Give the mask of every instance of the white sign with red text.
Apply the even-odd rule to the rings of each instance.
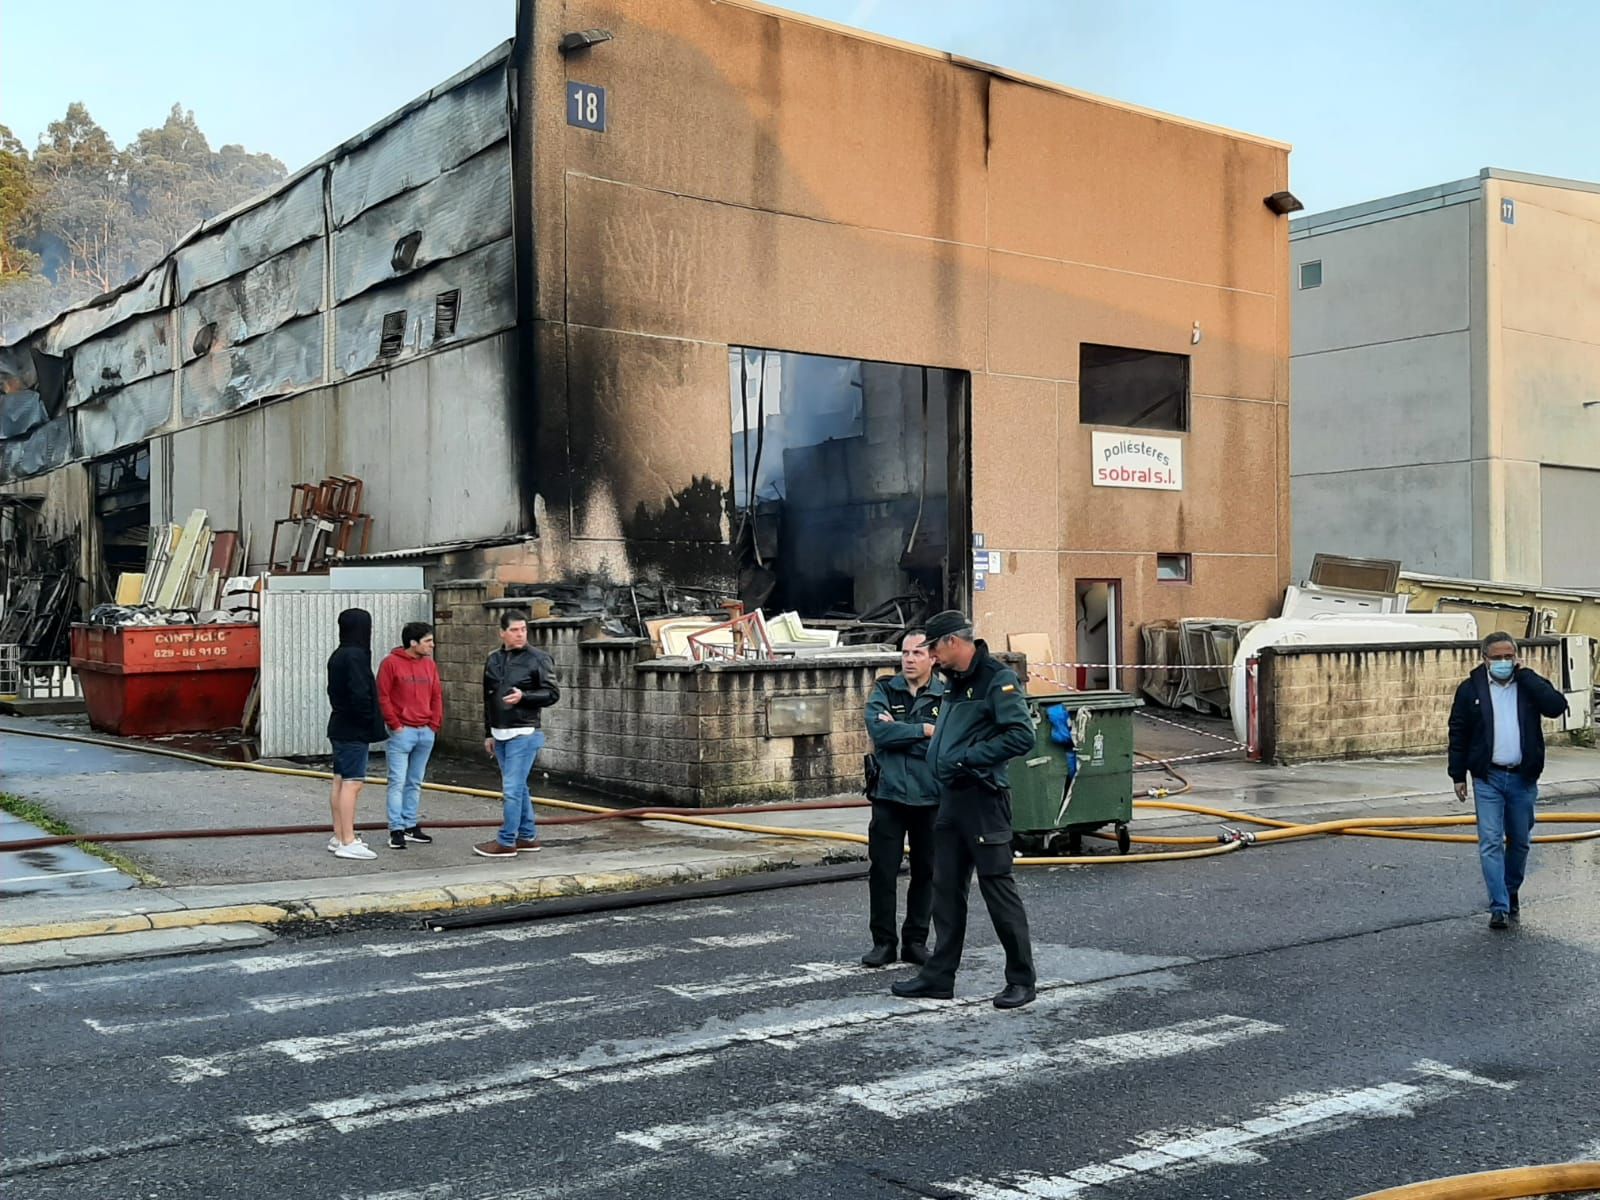
[[[1182,490],[1182,439],[1095,431],[1092,435],[1092,483],[1097,486],[1169,490]]]

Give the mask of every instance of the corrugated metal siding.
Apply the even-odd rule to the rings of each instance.
[[[164,312],[132,321],[117,330],[78,346],[73,353],[73,375],[68,394],[69,405],[78,406],[95,397],[155,375],[169,373],[173,368],[172,348],[169,343],[169,315]]]
[[[169,285],[172,274],[171,260],[157,264],[142,280],[105,302],[65,314],[46,330],[39,347],[51,355],[61,355],[100,333],[141,314],[170,306],[172,298]]]
[[[324,170],[317,170],[286,191],[238,217],[211,235],[206,235],[176,253],[178,301],[186,301],[193,293],[233,276],[299,244],[323,234],[325,222],[323,199]]]
[[[76,411],[80,452],[89,458],[106,455],[121,447],[141,441],[168,422],[172,415],[173,387],[171,373],[143,380],[83,406]]]
[[[400,631],[407,622],[433,620],[431,594],[425,591],[372,593],[332,592],[268,592],[262,595],[260,755],[264,757],[323,755],[329,752],[326,733],[329,710],[326,691],[328,658],[338,646],[337,617],[347,608],[364,608],[373,615],[374,673],[381,659],[398,641]]]
[[[0,442],[0,479],[18,479],[47,472],[63,465],[73,458],[74,442],[71,415],[64,411],[61,415],[38,426],[22,438]]]
[[[369,288],[397,277],[391,259],[399,241],[413,231],[421,234],[411,269],[417,270],[512,234],[511,162],[508,145],[500,142],[457,168],[408,193],[371,208],[335,234],[335,299],[341,303]]]
[[[491,143],[509,137],[506,74],[502,71],[492,71],[437,98],[332,164],[331,184],[332,212],[335,227],[342,227],[368,208],[426,182],[469,159]]]
[[[312,385],[322,380],[323,324],[321,316],[311,316],[285,325],[245,343],[214,352],[184,367],[181,407],[184,420],[193,421],[224,414],[262,399],[283,395]]]
[[[402,345],[386,360],[390,365],[436,348],[435,314],[438,295],[448,291],[459,291],[455,331],[448,340],[469,340],[509,328],[515,321],[514,260],[512,239],[507,238],[358,296],[336,309],[335,378],[386,365],[379,357],[385,316],[393,312],[404,313]]]
[[[318,237],[223,282],[194,294],[180,309],[180,354],[185,363],[201,356],[194,349],[195,336],[208,322],[217,325],[210,353],[216,353],[269,332],[291,320],[318,312],[323,300],[324,242]]]

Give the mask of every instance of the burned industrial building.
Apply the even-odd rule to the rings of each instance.
[[[601,0],[583,20],[611,37],[565,53],[562,7],[523,0],[514,39],[253,201],[201,226],[140,278],[29,333],[0,357],[0,504],[41,540],[75,539],[76,604],[87,612],[137,560],[136,522],[179,523],[198,508],[241,537],[251,573],[265,569],[293,487],[333,476],[363,481],[371,540],[347,561],[417,563],[433,586],[472,582],[486,599],[543,591],[561,614],[641,637],[659,612],[737,603],[869,643],[936,607],[967,607],[997,649],[1014,636],[1042,637],[1055,661],[1096,665],[1106,683],[1136,657],[1142,623],[1188,616],[1255,618],[1272,613],[1288,579],[1287,224],[1263,200],[1287,187],[1287,147],[744,1]],[[1160,475],[1104,469],[1105,452],[1168,459]],[[567,601],[604,596],[603,612]]]

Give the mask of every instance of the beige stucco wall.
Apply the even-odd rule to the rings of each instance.
[[[1048,632],[1058,653],[1070,654],[1074,580],[1111,577],[1124,581],[1124,656],[1134,651],[1137,621],[1180,615],[1268,616],[1288,579],[1287,227],[1261,200],[1287,185],[1287,148],[1043,86],[741,2],[598,0],[536,9],[532,69],[542,566],[551,572],[601,570],[626,578],[699,555],[709,571],[726,558],[722,494],[731,474],[726,346],[738,345],[954,368],[971,373],[972,525],[1009,564],[974,600],[984,632],[1001,643],[1008,632]],[[1078,343],[1095,341],[1192,354],[1193,402],[1181,494],[1090,487],[1089,433],[1077,417]],[[564,123],[567,79],[607,88],[611,128],[600,135]],[[1157,552],[1193,553],[1193,585],[1155,584]],[[615,39],[564,59],[554,48],[564,31],[600,27]]]
[[[1571,527],[1566,510],[1574,503],[1600,513],[1600,407],[1583,408],[1585,401],[1600,400],[1600,192],[1491,177],[1484,180],[1488,274],[1488,393],[1486,426],[1490,459],[1483,472],[1482,515],[1491,556],[1489,578],[1555,585],[1593,586],[1594,541],[1583,547],[1568,538],[1544,538],[1543,526]],[[1575,469],[1585,474],[1560,473],[1563,486],[1545,499],[1542,466]],[[1514,223],[1500,220],[1502,200],[1514,202]]]

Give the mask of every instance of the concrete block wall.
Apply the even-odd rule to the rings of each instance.
[[[1260,735],[1263,759],[1286,764],[1340,758],[1443,753],[1448,747],[1448,715],[1457,686],[1482,659],[1477,643],[1448,642],[1354,647],[1279,646],[1262,650],[1258,674]],[[1560,681],[1559,642],[1544,640],[1522,643],[1522,662],[1550,680]],[[1558,722],[1546,721],[1546,737],[1557,731]]]
[[[530,621],[530,643],[552,656],[563,699],[543,716],[547,740],[539,765],[582,786],[651,804],[717,806],[824,796],[860,790],[863,755],[871,751],[863,717],[873,681],[898,667],[897,656],[882,653],[793,662],[692,664],[682,660],[655,660],[649,640],[602,638],[596,623],[584,619],[554,618]],[[436,653],[447,702],[444,739],[453,749],[474,752],[482,740],[480,680],[484,658],[497,644],[499,613],[524,602],[503,597],[503,584],[485,579],[439,583],[435,588]],[[803,737],[769,737],[766,723],[769,697],[824,694],[833,700],[829,733]]]

